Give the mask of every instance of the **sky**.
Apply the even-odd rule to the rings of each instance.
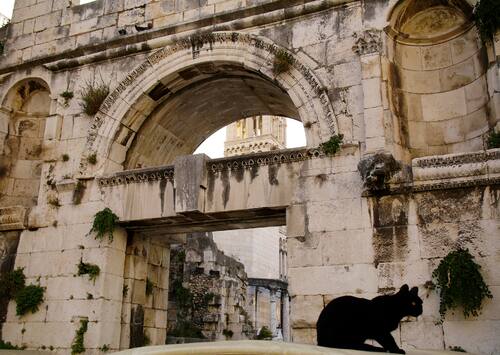
[[[225,128],[224,128],[211,135],[196,151],[196,153],[204,153],[213,158],[223,157],[223,146],[225,138]],[[289,119],[287,122],[287,147],[289,148],[305,146],[306,142],[302,123],[294,120]],[[0,0],[0,13],[10,18],[11,17],[14,4],[14,0]],[[81,5],[95,0],[80,0]]]

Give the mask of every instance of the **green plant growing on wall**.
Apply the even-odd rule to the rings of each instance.
[[[26,278],[23,271],[23,268],[17,268],[17,269],[9,272],[2,275],[0,279],[0,298],[12,299],[16,297],[17,293],[25,287],[25,282]]]
[[[128,285],[123,285],[122,294],[123,294],[123,298],[125,298],[127,296],[129,289]]]
[[[0,340],[0,350],[23,350],[26,348],[24,347],[20,347],[13,345],[9,342],[5,342],[2,340]]]
[[[81,259],[79,264],[77,264],[78,268],[77,276],[87,275],[89,276],[89,280],[93,281],[95,284],[95,281],[97,277],[100,273],[100,269],[98,265],[93,264],[89,263],[84,263]]]
[[[334,135],[326,142],[320,144],[320,148],[324,151],[325,154],[332,155],[336,154],[340,149],[343,142],[343,138],[344,138],[343,134],[337,134],[339,135]]]
[[[80,326],[76,333],[75,337],[71,346],[71,355],[78,354],[85,352],[84,340],[84,336],[87,331],[88,327],[88,320],[84,319],[80,321]]]
[[[16,304],[16,313],[19,317],[29,312],[34,313],[38,311],[40,305],[44,300],[44,294],[45,288],[37,285],[31,285],[23,287],[17,294],[15,298]]]
[[[111,351],[110,350],[110,348],[109,344],[105,344],[99,348],[100,351],[105,352]]]
[[[99,240],[103,240],[104,237],[108,237],[109,242],[113,242],[113,232],[119,220],[118,216],[113,213],[109,208],[104,208],[103,210],[96,213],[94,217],[93,225],[89,233],[96,232],[95,239]]]
[[[483,41],[491,41],[496,32],[500,27],[500,2],[497,0],[479,0],[474,7],[473,13],[476,26],[480,34]]]
[[[290,54],[283,50],[279,49],[280,50],[277,50],[274,56],[273,67],[272,71],[274,75],[278,75],[282,73],[286,72],[290,69],[293,64],[293,58]]]
[[[65,162],[69,161],[70,158],[68,154],[65,153],[64,155],[63,153],[61,157],[63,162]]]
[[[439,311],[443,319],[447,310],[460,306],[463,308],[464,317],[477,316],[481,308],[484,298],[492,298],[492,295],[480,272],[481,266],[474,262],[474,258],[467,249],[460,248],[449,253],[440,263],[437,268],[433,271],[432,275],[440,292],[440,307]]]
[[[69,101],[74,98],[74,93],[71,91],[66,90],[59,95],[64,99],[64,105],[67,106],[69,105]]]
[[[148,278],[146,280],[146,296],[150,296],[153,292],[153,288],[154,286],[152,281]]]
[[[450,346],[449,349],[451,351],[457,352],[461,352],[465,353],[466,352],[462,347],[458,346]]]
[[[272,332],[265,326],[263,326],[259,332],[256,337],[257,340],[271,340],[272,338]]]
[[[488,149],[500,148],[500,132],[491,132],[488,137],[487,144]]]
[[[110,89],[109,85],[103,82],[102,78],[100,83],[96,82],[95,77],[93,80],[89,80],[85,82],[83,87],[81,91],[81,100],[80,105],[84,113],[89,116],[94,116],[98,112],[101,105],[109,94],[110,93]]]
[[[97,154],[95,153],[90,154],[87,158],[87,162],[92,165],[96,165],[97,161]]]

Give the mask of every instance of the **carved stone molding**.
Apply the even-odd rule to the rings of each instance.
[[[412,165],[415,167],[424,168],[438,167],[449,166],[458,166],[466,164],[475,163],[485,162],[491,160],[495,160],[500,159],[500,149],[493,149],[491,150],[471,153],[467,153],[453,154],[440,156],[419,158],[414,160]]]
[[[355,40],[355,44],[352,48],[353,51],[360,56],[375,53],[379,53],[382,48],[382,42],[381,31],[377,30],[366,30],[362,32],[356,32],[353,36]]]
[[[243,156],[210,160],[207,164],[207,168],[214,173],[226,170],[234,170],[247,169],[260,166],[283,164],[297,162],[315,158],[324,157],[325,153],[319,148],[314,149],[306,149],[286,150],[274,151]]]
[[[0,231],[19,230],[26,228],[26,214],[27,208],[20,206],[12,206],[8,207],[0,207]]]
[[[136,183],[149,182],[153,181],[168,180],[173,182],[174,174],[174,166],[163,166],[165,167],[153,168],[139,169],[121,172],[115,174],[111,176],[99,178],[98,183],[100,187],[105,187]]]

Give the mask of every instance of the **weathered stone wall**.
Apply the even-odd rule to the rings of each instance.
[[[175,250],[177,257],[171,260],[176,263],[183,259],[181,265],[173,266],[176,271],[170,277],[171,298],[169,310],[169,333],[172,342],[183,341],[175,338],[203,338],[210,340],[239,339],[251,339],[254,335],[252,325],[246,311],[247,299],[247,277],[243,264],[228,256],[218,249],[211,234],[201,233],[188,234],[186,245]],[[196,328],[201,334],[196,337]],[[182,288],[188,291],[183,292]]]
[[[451,240],[472,240],[470,249],[480,261],[492,292],[498,292],[498,262],[496,258],[498,227],[498,153],[489,150],[460,157],[457,164],[427,164],[411,157],[435,153],[423,145],[435,143],[440,152],[471,152],[488,129],[498,128],[499,114],[499,37],[486,47],[487,65],[453,90],[471,93],[469,105],[484,113],[477,122],[468,107],[454,115],[447,111],[437,116],[453,119],[464,130],[448,130],[446,123],[423,111],[422,120],[412,124],[408,143],[398,136],[405,118],[390,108],[389,47],[383,29],[388,26],[395,0],[361,1],[249,1],[201,2],[180,0],[172,9],[170,1],[99,0],[88,5],[70,6],[69,0],[17,1],[4,55],[1,59],[0,161],[8,160],[7,174],[0,174],[2,208],[7,207],[4,231],[22,229],[14,267],[24,267],[29,281],[46,287],[45,300],[38,313],[15,317],[15,302],[10,303],[2,334],[5,340],[33,349],[52,346],[68,354],[81,318],[90,320],[84,343],[89,352],[106,345],[114,351],[120,348],[127,235],[117,228],[112,243],[95,241],[89,233],[94,214],[111,201],[131,214],[120,214],[129,231],[145,228],[152,234],[166,215],[203,230],[211,215],[238,225],[238,216],[265,218],[274,212],[282,222],[286,208],[293,341],[314,343],[314,322],[324,304],[336,295],[353,294],[371,297],[406,282],[423,288],[439,258],[455,244]],[[211,133],[242,116],[259,114],[285,115],[303,121],[308,147],[313,149],[339,131],[347,141],[339,155],[317,159],[302,157],[298,165],[264,160],[199,172],[207,179],[196,185],[156,178],[157,187],[146,178],[139,189],[127,184],[115,190],[102,188],[95,179],[125,169],[172,164],[178,155],[189,154]],[[441,347],[455,345],[483,354],[498,352],[498,297],[485,304],[484,314],[472,321],[449,315],[441,327],[432,324],[437,314],[437,295],[432,291],[424,302],[425,315],[418,321],[404,322],[397,338],[403,345]],[[390,180],[400,187],[374,196],[364,192],[357,166],[361,158],[380,151],[394,155],[404,168]],[[102,79],[112,91],[94,118],[81,114],[80,91],[87,80]],[[27,79],[42,83],[43,113],[15,105],[18,90]],[[84,277],[74,277],[79,259],[99,265],[102,271],[95,284]],[[413,146],[411,134],[421,135],[418,125],[442,127],[446,134],[460,131],[460,138],[427,134],[426,140]],[[460,38],[471,51],[464,61],[483,58],[474,35],[464,32]],[[195,209],[179,211],[161,200],[173,197],[174,188],[177,197],[183,194]],[[288,71],[277,74],[272,71],[275,53],[285,53],[291,63]],[[438,69],[440,75],[459,68],[449,62]],[[217,183],[212,198],[208,197],[210,173]],[[74,189],[84,187],[82,201],[74,201]],[[59,95],[67,90],[76,96],[67,102]],[[427,97],[444,94],[424,87]],[[429,215],[427,208],[443,212],[440,218]],[[95,153],[98,161],[94,166],[87,158]],[[133,224],[125,218],[144,216]],[[185,179],[190,179],[189,171],[180,169]],[[9,141],[22,149],[10,150]],[[141,201],[142,193],[155,197]],[[126,196],[121,206],[116,195]],[[469,204],[467,212],[458,208]],[[146,216],[162,216],[152,221]]]

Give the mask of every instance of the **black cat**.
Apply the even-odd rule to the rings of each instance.
[[[379,296],[371,300],[350,296],[345,296],[334,299],[323,309],[317,322],[317,333],[318,345],[326,347],[397,353],[405,354],[404,350],[399,348],[390,332],[396,329],[401,319],[406,316],[412,316],[416,317],[422,314],[422,300],[418,295],[418,287],[413,287],[411,291],[405,283],[396,294]],[[367,339],[376,340],[383,348],[364,344]]]

